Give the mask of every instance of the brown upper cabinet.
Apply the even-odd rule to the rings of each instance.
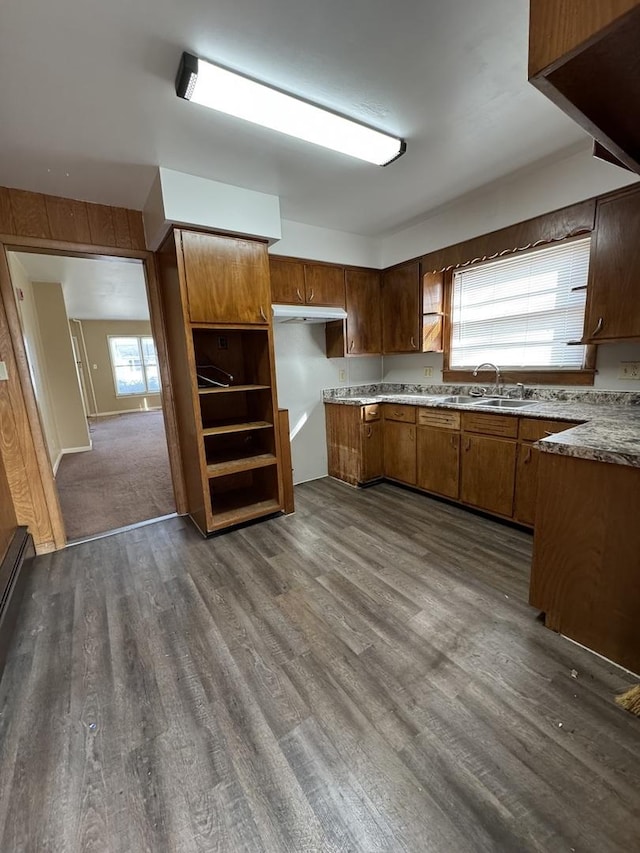
[[[637,0],[608,0],[579,3],[574,0],[530,0],[529,77],[531,82],[629,169],[640,173],[640,115],[634,106],[640,102],[640,4]]]
[[[384,353],[438,352],[442,350],[444,277],[442,273],[429,273],[420,278],[420,263],[412,262],[383,272],[382,278],[382,336]]]
[[[384,272],[382,276],[382,337],[384,353],[396,353],[419,352],[420,322],[420,274],[419,263],[413,262]]]
[[[345,308],[345,271],[343,267],[328,264],[308,263],[291,259],[280,258],[271,256],[269,260],[272,301],[278,304],[303,304]]]
[[[270,311],[269,267],[266,243],[225,236],[185,231],[178,231],[178,235],[182,249],[181,255],[187,294],[189,317],[190,323],[267,324]]]
[[[380,354],[382,350],[382,337],[380,293],[380,273],[374,270],[358,269],[346,269],[345,276],[346,308],[347,320],[327,323],[326,332],[327,357],[338,357]]]
[[[598,201],[596,217],[596,228],[592,239],[588,290],[583,341],[594,343],[625,339],[640,338],[640,236],[640,190],[635,188]]]

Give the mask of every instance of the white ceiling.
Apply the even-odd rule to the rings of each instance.
[[[0,184],[104,203],[142,208],[157,165],[281,196],[282,217],[371,236],[392,231],[459,196],[585,139],[583,132],[526,82],[528,0],[406,0],[394,3],[377,0],[323,0],[315,3],[293,0],[136,0],[4,0],[0,14],[0,116]],[[184,48],[407,139],[408,153],[386,168],[371,166],[179,100],[174,93],[174,77]]]
[[[61,282],[68,317],[72,319],[93,320],[149,320],[149,313],[143,265],[141,261],[90,259],[21,252],[14,252],[31,281]]]

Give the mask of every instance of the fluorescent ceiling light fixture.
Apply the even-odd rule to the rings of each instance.
[[[382,166],[387,165],[405,152],[406,144],[403,140],[373,129],[320,107],[184,52],[182,57],[176,81],[176,91],[179,97],[318,145]]]

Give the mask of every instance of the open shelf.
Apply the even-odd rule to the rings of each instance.
[[[230,456],[230,458],[207,465],[207,474],[209,478],[213,478],[246,471],[277,464],[277,459],[275,455],[271,453],[256,453],[252,455],[238,456]]]
[[[279,500],[277,465],[269,465],[222,475],[209,480],[212,519],[214,529],[218,529],[277,512],[282,509]]]
[[[248,392],[255,391],[270,390],[270,386],[266,385],[236,385],[238,386],[220,387],[216,387],[198,388],[198,393],[201,395],[220,394],[236,392]]]
[[[249,431],[259,429],[264,429],[273,428],[273,424],[265,421],[242,422],[240,423],[234,421],[229,423],[222,422],[214,426],[205,428],[201,431],[203,436],[207,436],[220,435],[232,433]]]
[[[242,523],[262,516],[276,513],[282,510],[279,503],[275,498],[251,503],[252,497],[251,489],[228,494],[224,506],[213,513],[213,526],[215,530]]]

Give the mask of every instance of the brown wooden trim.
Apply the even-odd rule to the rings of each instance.
[[[161,383],[162,406],[176,511],[180,515],[187,513],[187,500],[179,444],[177,419],[169,357],[165,322],[155,258],[154,254],[149,253],[143,261],[147,288],[152,333],[156,346]]]
[[[592,232],[595,226],[596,198],[574,205],[479,236],[425,255],[421,260],[423,271],[437,271],[476,261],[494,259],[505,250],[523,250],[532,248],[537,244],[557,241],[571,236],[586,235]]]
[[[572,385],[589,386],[593,385],[596,369],[570,370],[547,370],[534,368],[530,370],[501,370],[501,375],[505,383],[510,384],[520,382],[531,385]],[[448,367],[443,369],[443,379],[444,383],[461,384],[477,383],[490,386],[495,384],[495,373],[491,371],[480,371],[477,377],[473,375],[473,371],[464,369],[449,369]]]
[[[156,342],[162,387],[163,411],[176,508],[179,514],[186,513],[186,499],[182,466],[178,445],[178,433],[164,322],[154,255],[146,250],[112,247],[9,235],[0,237],[0,293],[2,293],[12,347],[16,357],[13,373],[17,375],[26,411],[24,415],[14,413],[16,431],[29,434],[33,449],[24,448],[21,455],[22,470],[29,470],[29,464],[34,461],[35,472],[28,477],[31,492],[40,482],[43,490],[43,502],[36,496],[31,498],[32,510],[40,520],[36,521],[19,515],[18,521],[37,525],[32,531],[38,553],[62,548],[66,543],[63,520],[31,380],[14,293],[6,258],[6,250],[31,251],[97,259],[139,260],[143,262],[149,303],[152,333]],[[47,517],[46,524],[42,514],[44,510]]]
[[[34,394],[5,249],[0,242],[0,352],[7,364],[8,380],[0,387],[0,445],[18,523],[29,527],[39,553],[63,547],[66,542],[59,504]]]
[[[280,441],[280,457],[283,487],[283,510],[286,515],[295,512],[294,497],[293,472],[291,454],[289,414],[287,409],[278,409],[278,426]]]

